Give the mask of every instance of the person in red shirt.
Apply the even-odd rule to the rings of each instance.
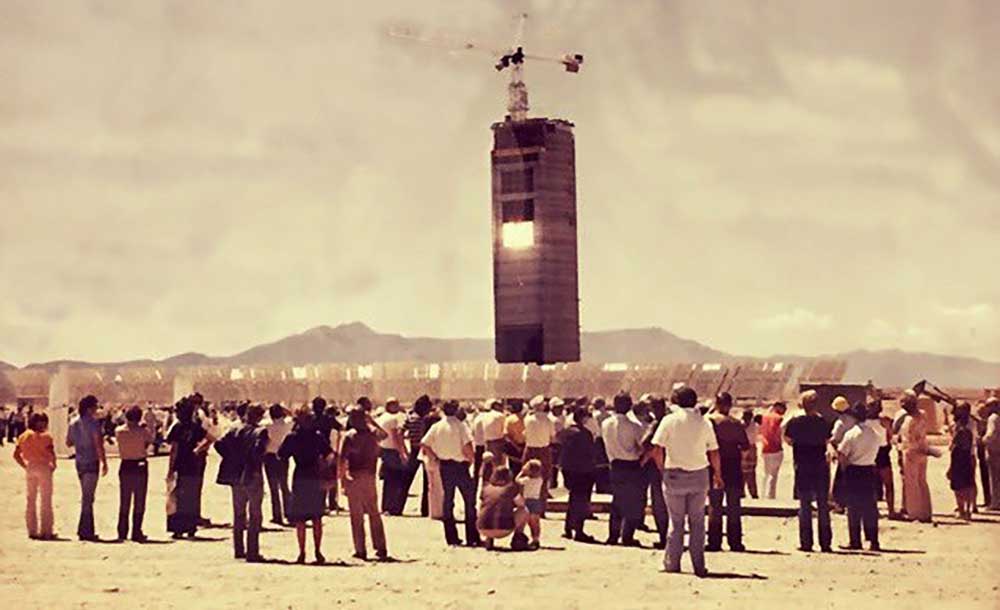
[[[760,435],[762,444],[761,453],[764,466],[764,477],[765,497],[772,499],[776,498],[777,481],[783,459],[782,430],[781,426],[786,409],[785,403],[776,401],[762,417],[760,428]]]

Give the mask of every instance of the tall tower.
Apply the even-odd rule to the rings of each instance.
[[[492,198],[495,322],[495,353],[497,361],[503,363],[551,363],[580,361],[580,347],[576,215],[575,148],[572,123],[560,119],[532,118],[514,121],[509,118],[492,126],[494,141],[492,152]]]

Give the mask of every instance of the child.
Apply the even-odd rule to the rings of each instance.
[[[49,540],[56,539],[53,530],[53,511],[52,504],[53,482],[53,472],[57,466],[53,440],[47,431],[49,422],[47,414],[34,412],[29,418],[28,429],[17,438],[14,459],[26,471],[27,497],[26,524],[30,539]],[[41,528],[38,527],[37,505],[39,493],[41,494]]]
[[[481,476],[480,487],[480,501],[483,498],[482,493],[486,486],[490,484],[493,474],[498,466],[495,454],[489,451],[485,451],[482,456],[482,461],[480,474]]]
[[[950,449],[951,457],[951,463],[947,473],[951,488],[955,494],[959,517],[964,520],[971,520],[972,509],[975,503],[976,490],[975,483],[975,464],[974,460],[975,442],[970,416],[971,408],[967,403],[962,403],[954,409],[953,415],[955,423]]]
[[[545,502],[542,496],[542,466],[539,459],[529,459],[524,465],[517,479],[517,483],[522,486],[522,493],[528,513],[528,523],[532,538],[528,548],[536,551],[540,546],[540,520],[545,508]]]

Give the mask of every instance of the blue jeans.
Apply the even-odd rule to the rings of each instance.
[[[668,572],[680,572],[680,562],[684,547],[685,524],[689,531],[689,541],[688,545],[695,574],[702,574],[706,572],[704,550],[706,538],[705,525],[705,506],[709,488],[709,469],[705,468],[697,471],[688,471],[677,469],[668,469],[664,471],[664,491],[670,522],[667,546],[663,565]]]
[[[77,532],[78,537],[83,538],[92,538],[96,536],[94,520],[94,504],[96,493],[96,489],[99,478],[98,471],[88,469],[82,470],[78,469],[78,476],[81,488],[81,506]]]
[[[798,514],[800,546],[805,549],[813,548],[812,505],[814,501],[817,506],[818,535],[820,547],[824,549],[830,548],[832,541],[832,531],[830,517],[828,478],[821,478],[814,484],[801,484],[796,485],[800,504]]]

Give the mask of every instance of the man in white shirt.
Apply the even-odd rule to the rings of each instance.
[[[633,419],[629,413],[633,406],[631,396],[623,390],[614,397],[613,406],[615,413],[602,423],[602,435],[606,453],[610,463],[610,482],[613,497],[607,545],[616,545],[620,541],[625,546],[641,546],[633,535],[643,516],[645,505],[645,480],[640,461],[644,455],[643,438],[645,433],[643,426]]]
[[[462,494],[464,506],[466,541],[468,546],[479,546],[480,542],[476,519],[476,486],[469,472],[469,468],[474,458],[473,440],[467,426],[456,417],[459,407],[457,401],[448,401],[441,407],[445,417],[430,427],[422,441],[422,449],[429,458],[438,460],[443,487],[443,523],[447,545],[456,546],[461,545],[454,516],[454,503],[456,489]]]
[[[540,497],[543,505],[543,517],[544,515],[544,504],[548,497],[548,488],[552,465],[552,457],[551,444],[555,434],[555,425],[546,410],[548,403],[544,396],[533,397],[529,404],[531,411],[524,419],[525,437],[525,448],[522,461],[526,462],[531,459],[536,459],[540,461],[542,466],[542,485]]]
[[[408,477],[407,465],[409,458],[406,449],[403,430],[406,415],[401,412],[398,400],[390,397],[386,403],[384,412],[375,419],[386,435],[380,442],[381,474],[383,483],[381,503],[381,509],[383,513],[397,516],[402,514],[404,500],[402,496]]]
[[[885,430],[878,418],[882,407],[876,403],[867,407],[860,403],[850,410],[859,423],[845,432],[837,448],[839,463],[842,467],[844,495],[847,505],[849,544],[843,548],[860,551],[862,527],[873,551],[879,550],[878,527],[877,490],[880,483],[875,463],[879,449],[887,444]]]
[[[288,478],[289,463],[287,459],[283,459],[278,456],[278,452],[286,436],[291,432],[293,424],[282,405],[274,403],[269,409],[270,422],[266,426],[267,442],[263,462],[268,485],[271,502],[272,516],[271,522],[277,524],[284,524],[283,508],[288,509],[290,497]]]
[[[668,542],[664,560],[666,572],[679,572],[685,528],[689,530],[689,549],[695,574],[701,577],[707,575],[704,556],[706,538],[705,517],[705,505],[710,486],[716,489],[722,488],[721,465],[715,432],[711,423],[703,417],[697,407],[697,395],[692,388],[683,387],[674,391],[670,401],[678,407],[662,419],[653,437],[653,458],[663,471],[664,489],[670,520]],[[710,464],[712,474],[710,482]]]
[[[506,454],[506,444],[504,435],[506,415],[502,401],[497,399],[489,399],[486,404],[487,409],[477,417],[477,423],[480,423],[484,440],[485,450],[493,454],[496,465],[498,467],[507,465]]]

